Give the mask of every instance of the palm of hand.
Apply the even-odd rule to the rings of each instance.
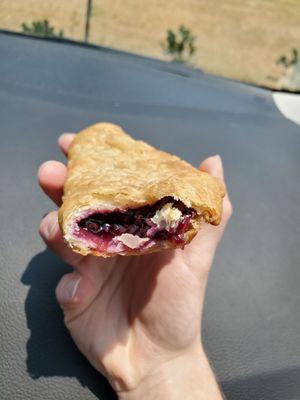
[[[88,290],[91,296],[83,311],[80,306],[74,309],[65,309],[66,323],[79,347],[86,355],[93,354],[92,364],[98,369],[104,370],[109,368],[112,374],[117,375],[115,371],[124,352],[129,352],[137,358],[141,357],[145,359],[153,356],[153,352],[164,355],[185,349],[198,339],[199,323],[201,312],[201,303],[198,299],[204,296],[203,283],[193,274],[184,260],[182,251],[178,251],[137,257],[121,257],[109,260],[102,260],[91,258],[79,267],[85,269],[80,286],[89,285]],[[105,359],[105,367],[100,366],[103,359]]]

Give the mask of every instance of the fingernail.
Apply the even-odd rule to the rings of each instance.
[[[77,290],[81,279],[81,277],[75,276],[74,277],[70,277],[65,283],[59,292],[59,302],[64,303],[70,302],[71,301],[75,299]]]
[[[47,227],[47,234],[48,238],[54,237],[53,236],[57,228],[58,223],[56,214],[55,216],[49,217],[49,219]]]
[[[215,165],[213,175],[219,178],[224,181],[224,177],[223,164],[221,156],[218,154],[217,154],[214,156],[215,160]]]
[[[44,168],[47,168],[49,164],[49,162],[52,162],[48,160],[49,161],[46,161],[40,165],[37,172],[37,176],[39,177]]]
[[[62,137],[69,136],[73,136],[74,134],[74,132],[64,132],[59,136]]]
[[[61,140],[65,140],[64,139],[69,137],[73,137],[74,133],[64,132],[66,133],[63,133],[60,135],[58,141],[59,139],[59,143]]]

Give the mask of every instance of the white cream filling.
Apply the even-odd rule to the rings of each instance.
[[[132,249],[135,249],[140,247],[144,243],[149,241],[149,238],[140,238],[139,236],[126,233],[122,234],[122,235],[115,237],[116,240],[123,243],[123,244]]]
[[[168,231],[171,229],[176,229],[180,221],[180,219],[182,215],[181,211],[177,208],[175,207],[171,207],[174,205],[171,203],[166,203],[161,209],[157,210],[156,214],[151,218],[151,221],[155,223],[158,227],[162,229],[166,229]]]

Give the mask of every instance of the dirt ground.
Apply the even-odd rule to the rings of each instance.
[[[276,65],[275,61],[281,55],[288,52],[293,47],[300,48],[300,0],[294,0],[180,0],[126,0],[93,0],[90,41],[98,44],[158,58],[168,59],[161,49],[160,43],[165,37],[167,28],[175,29],[182,24],[189,28],[197,38],[197,50],[191,61],[193,65],[211,73],[265,86],[276,87],[277,80],[282,74],[282,68]],[[65,37],[83,40],[86,5],[87,0],[0,0],[0,28],[20,31],[22,22],[29,23],[34,20],[47,19],[58,29],[63,29]]]

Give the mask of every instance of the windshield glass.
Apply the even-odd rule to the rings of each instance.
[[[223,1],[209,0],[188,0],[184,1],[170,0],[161,1],[153,0],[144,1],[140,0],[121,1],[117,0],[29,0],[22,2],[18,0],[0,0],[0,28],[49,38],[53,37],[87,42],[178,63],[183,63],[206,72],[266,87],[296,91],[300,91],[300,2],[296,0],[227,0]]]

